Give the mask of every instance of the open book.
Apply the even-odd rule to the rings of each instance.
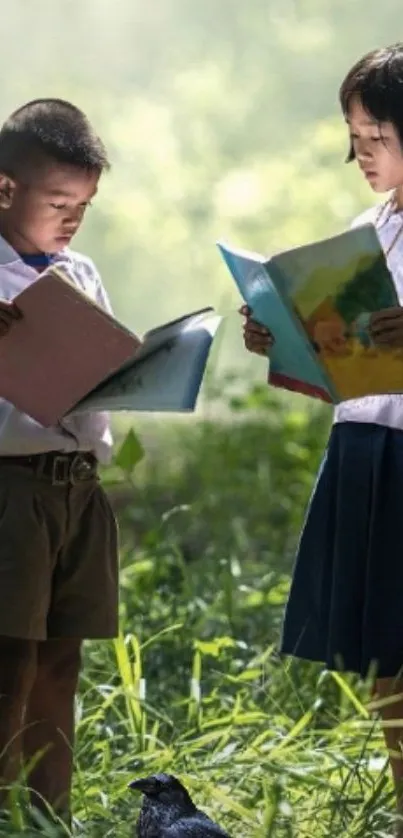
[[[54,425],[67,415],[92,411],[164,411],[181,412],[194,410],[213,338],[221,320],[211,307],[195,312],[147,332],[142,341],[75,286],[61,267],[51,266],[13,300],[23,314],[22,319],[14,322],[10,330],[1,340],[0,363],[0,396],[4,398],[45,426]]]
[[[254,319],[267,327],[276,340],[270,352],[269,382],[276,386],[315,397],[334,404],[344,400],[374,394],[403,392],[403,349],[378,348],[372,344],[368,328],[371,314],[382,309],[399,305],[397,294],[375,227],[371,224],[366,224],[334,237],[283,252],[270,258],[218,243],[222,255]]]

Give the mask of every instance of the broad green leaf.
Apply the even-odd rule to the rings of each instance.
[[[144,449],[139,439],[132,428],[130,429],[123,442],[115,455],[114,460],[115,464],[125,472],[130,475],[138,463],[144,457],[145,453]]]

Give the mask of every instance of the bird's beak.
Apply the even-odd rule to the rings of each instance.
[[[144,793],[144,794],[151,793],[155,790],[155,783],[152,778],[140,778],[140,779],[129,782],[128,788]]]

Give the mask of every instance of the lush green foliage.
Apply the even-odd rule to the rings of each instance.
[[[373,4],[368,16],[366,0],[249,0],[206,0],[198,5],[181,0],[102,0],[66,0],[49,8],[48,0],[12,0],[4,20],[0,67],[3,81],[0,117],[30,97],[57,95],[73,99],[87,110],[110,149],[114,169],[105,179],[77,241],[98,263],[118,314],[139,331],[199,305],[214,304],[225,310],[236,305],[238,296],[213,244],[219,237],[269,252],[344,228],[359,211],[372,201],[370,190],[354,167],[344,165],[348,138],[337,100],[338,86],[349,67],[366,49],[396,40],[396,24],[402,11],[399,0]],[[244,364],[244,356],[235,338],[228,337],[223,352],[226,363]],[[16,44],[23,59],[16,61]]]

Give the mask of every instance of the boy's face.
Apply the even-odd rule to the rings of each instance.
[[[351,139],[358,164],[373,190],[382,193],[395,189],[403,184],[403,155],[400,140],[394,125],[390,122],[378,123],[363,107],[359,98],[354,96],[351,101],[347,120]]]
[[[7,240],[18,252],[30,254],[41,253],[56,253],[66,247],[79,228],[86,210],[96,193],[100,174],[70,165],[49,161],[41,168],[24,177],[24,181],[13,181],[0,175],[0,192],[2,196],[2,210],[0,224],[0,230]]]

